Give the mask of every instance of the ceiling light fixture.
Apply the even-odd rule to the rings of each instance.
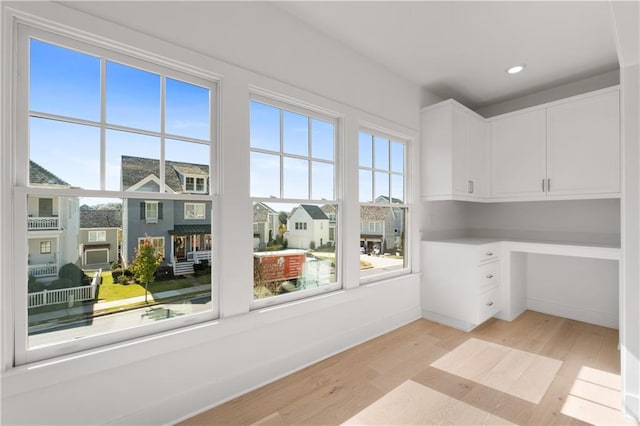
[[[522,71],[525,67],[525,65],[523,64],[521,65],[517,65],[509,68],[506,72],[509,74],[516,74]]]

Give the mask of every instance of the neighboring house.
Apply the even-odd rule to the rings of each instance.
[[[270,207],[261,202],[253,204],[253,227],[254,249],[264,249],[270,241],[274,240],[278,233],[279,222],[278,213]]]
[[[335,247],[336,235],[336,227],[337,205],[328,204],[321,207],[322,211],[326,214],[329,219],[329,230],[327,243],[324,243]]]
[[[154,200],[153,194],[149,194],[149,200],[129,199],[123,204],[123,231],[122,256],[126,263],[131,263],[139,245],[147,236],[151,238],[153,244],[162,255],[165,263],[173,265],[176,274],[193,272],[193,264],[204,260],[211,261],[211,202],[198,201]],[[170,193],[186,193],[209,194],[209,167],[205,165],[170,161],[165,161],[165,187],[163,191]],[[159,160],[137,157],[121,156],[122,191],[131,191],[160,192]]]
[[[360,245],[363,249],[365,253],[374,253],[376,248],[382,253],[393,251],[400,248],[402,239],[402,234],[404,227],[404,215],[402,209],[398,207],[388,206],[390,207],[365,205],[360,207],[361,226]],[[378,196],[374,202],[381,204],[389,204],[389,198],[385,196]],[[393,202],[400,205],[402,201],[394,198]]]
[[[83,268],[89,265],[99,265],[103,266],[118,259],[122,228],[122,212],[117,210],[97,209],[86,208],[80,207],[80,235],[82,259]]]
[[[29,195],[27,199],[27,209],[28,267],[29,275],[39,279],[55,279],[58,275],[59,268],[66,263],[80,264],[79,253],[79,202],[77,197],[41,195]],[[46,188],[70,188],[69,184],[36,163],[30,160],[30,186]]]
[[[320,247],[329,241],[329,218],[319,206],[301,204],[293,209],[288,219],[288,237],[288,248],[307,249],[315,245],[315,247]]]

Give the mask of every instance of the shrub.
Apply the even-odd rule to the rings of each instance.
[[[78,286],[71,280],[67,278],[59,278],[59,279],[52,281],[50,285],[46,288],[49,290],[62,289],[68,288],[75,287]]]
[[[128,284],[129,280],[129,279],[127,276],[123,275],[119,275],[117,278],[117,283],[123,285]]]
[[[313,240],[309,242],[309,248],[310,250],[314,250],[316,249],[316,245],[315,240],[314,242]]]
[[[31,275],[29,275],[28,282],[28,292],[31,293],[39,292],[45,289],[46,288],[44,284],[36,280],[36,278]]]
[[[84,273],[81,268],[76,265],[72,263],[67,263],[61,267],[58,275],[60,279],[66,279],[71,281],[74,285],[72,286],[77,286],[86,285],[86,278]]]
[[[173,267],[168,265],[165,265],[163,266],[158,267],[154,275],[156,280],[168,280],[174,278]]]

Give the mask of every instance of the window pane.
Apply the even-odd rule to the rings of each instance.
[[[337,282],[336,267],[337,262],[335,246],[335,237],[337,233],[337,225],[335,220],[331,221],[328,215],[337,215],[337,205],[333,204],[320,205],[316,204],[295,205],[280,203],[254,203],[252,232],[254,244],[254,299],[263,299],[294,292],[308,291]]]
[[[392,141],[391,144],[391,171],[399,173],[403,173],[404,169],[404,144],[398,142]]]
[[[100,128],[62,122],[54,120],[35,118],[30,118],[30,136],[29,153],[31,162],[29,182],[31,186],[71,186],[89,189],[99,189],[100,165]]]
[[[167,191],[184,192],[212,193],[212,182],[209,181],[210,169],[209,170],[210,147],[208,144],[203,144],[167,139],[165,142],[165,180],[167,187]],[[183,184],[186,182],[191,182],[189,187]]]
[[[404,194],[404,178],[402,175],[398,175],[392,174],[391,179],[392,202],[400,204],[405,203]]]
[[[111,130],[106,130],[106,190],[131,190],[133,186],[137,191],[160,192],[159,180],[160,174],[159,160],[160,156],[160,142],[159,138],[134,133]]]
[[[30,348],[58,343],[150,324],[170,318],[212,311],[211,296],[210,221],[204,221],[180,234],[180,219],[170,212],[182,211],[181,201],[169,200],[157,200],[158,223],[148,225],[141,217],[141,205],[145,200],[28,195],[27,199],[28,213],[28,313],[29,329],[28,344]],[[134,269],[123,270],[119,264],[109,265],[118,259],[119,249],[129,265],[133,265],[140,246],[148,234],[151,244],[162,259],[152,282],[148,283],[147,304],[144,300],[146,286],[130,274]],[[196,264],[188,263],[192,280],[181,277],[188,258]],[[91,231],[104,235],[104,241],[93,242],[88,238]],[[92,279],[101,267],[102,271],[100,286]],[[42,207],[49,210],[50,217],[40,217]],[[50,252],[41,253],[41,247],[50,248]],[[207,202],[207,212],[210,218],[211,205]],[[38,237],[48,230],[46,238]],[[170,264],[173,260],[176,264],[175,270]],[[108,223],[109,227],[99,228]]]
[[[210,140],[210,94],[209,89],[187,83],[169,78],[166,78],[166,102],[165,131],[170,134],[179,135],[206,140]]]
[[[373,202],[373,196],[372,198],[373,188],[372,183],[373,181],[372,176],[372,172],[368,170],[359,170],[359,202]]]
[[[311,199],[321,199],[330,200],[334,199],[334,169],[333,164],[329,164],[320,162],[312,162],[312,190]]]
[[[387,173],[375,172],[375,194],[374,201],[376,202],[389,203],[389,174]],[[380,197],[386,197],[386,199],[380,199]]]
[[[283,198],[294,198],[305,199],[309,198],[309,190],[308,186],[309,180],[309,162],[306,160],[284,157],[283,162]]]
[[[373,136],[362,132],[359,132],[359,163],[360,167],[367,167],[371,168],[373,166],[372,155],[373,151],[372,144]]]
[[[263,149],[280,152],[280,109],[257,102],[251,100],[250,105],[250,146],[253,148]]]
[[[406,243],[405,235],[406,213],[406,208],[375,206],[360,206],[361,225],[360,246],[360,265],[361,277],[366,277],[406,268],[408,263],[404,260],[408,258],[405,251]]]
[[[160,76],[155,74],[113,62],[108,61],[106,75],[106,103],[107,123],[154,131],[160,131]]]
[[[375,168],[382,170],[389,170],[389,140],[379,137],[375,137]]]
[[[251,197],[280,197],[280,157],[277,155],[273,155],[254,152],[251,152],[250,175]]]
[[[309,120],[306,116],[284,110],[283,115],[283,153],[307,156],[309,155],[309,130],[308,126]]]
[[[100,121],[100,59],[92,56],[32,39],[30,43],[29,110],[95,121]]]
[[[334,124],[316,119],[312,119],[312,157],[318,159],[334,160]]]

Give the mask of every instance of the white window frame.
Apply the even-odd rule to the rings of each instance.
[[[158,223],[159,219],[159,201],[155,200],[151,201],[152,200],[145,200],[145,222],[148,224],[154,224]]]
[[[41,241],[40,244],[40,254],[51,254],[52,252],[52,242],[51,240],[47,240],[45,241]],[[43,247],[45,247],[44,251],[43,248]],[[45,248],[48,247],[48,250]]]
[[[106,231],[104,230],[89,230],[88,233],[88,241],[91,242],[102,242],[106,241]]]
[[[184,188],[185,192],[196,193],[207,193],[207,180],[205,177],[193,175],[185,175]],[[199,181],[202,181],[202,190],[197,189]],[[188,182],[191,178],[193,180],[193,184],[190,186]]]
[[[11,140],[13,156],[10,160],[15,171],[14,193],[17,200],[30,196],[119,198],[125,200],[145,201],[150,193],[106,189],[105,144],[105,130],[110,129],[150,135],[160,138],[161,148],[160,187],[165,188],[164,146],[167,139],[205,144],[211,147],[208,162],[211,166],[209,176],[215,184],[205,183],[211,191],[206,194],[176,194],[168,191],[151,193],[158,201],[199,201],[212,203],[212,208],[217,211],[219,203],[218,191],[219,183],[218,145],[219,133],[220,77],[202,69],[195,68],[175,60],[167,60],[152,54],[148,55],[143,52],[109,40],[83,33],[69,32],[63,26],[55,24],[48,25],[47,29],[39,28],[37,23],[15,22],[15,60],[12,60],[11,77],[16,96],[10,103],[15,112],[15,131]],[[160,75],[162,80],[169,78],[206,88],[210,91],[210,132],[207,140],[125,127],[106,123],[104,111],[106,102],[104,79],[101,91],[101,121],[97,122],[71,117],[65,117],[29,110],[29,43],[31,38],[101,58],[103,71],[108,60]],[[100,173],[100,189],[85,189],[76,187],[60,188],[46,188],[29,185],[29,144],[24,142],[29,140],[29,117],[43,118],[101,128]],[[27,332],[28,324],[27,300],[26,279],[22,280],[20,270],[28,268],[26,221],[12,219],[16,234],[14,262],[16,266],[15,280],[17,291],[13,292],[12,314],[14,327],[13,354],[13,364],[17,366],[58,356],[100,347],[219,318],[219,268],[213,268],[211,293],[213,301],[211,310],[131,328],[115,330],[109,333],[94,334],[78,340],[58,342],[48,345],[29,348]],[[14,218],[27,217],[26,203],[15,202],[14,207]],[[213,241],[218,241],[219,224],[212,220]],[[212,252],[212,262],[216,264],[217,248],[215,243]]]
[[[392,131],[371,126],[361,123],[358,134],[358,146],[360,133],[366,133],[375,137],[381,137],[404,145],[404,150],[403,173],[391,172],[391,167],[387,170],[379,169],[375,168],[375,145],[372,144],[372,163],[371,167],[364,167],[360,165],[360,161],[358,161],[358,171],[363,170],[372,171],[372,194],[375,194],[375,171],[381,171],[389,174],[389,204],[370,202],[359,202],[358,207],[363,206],[375,206],[389,208],[401,208],[405,211],[404,224],[405,237],[404,244],[404,267],[400,269],[379,273],[374,275],[360,276],[360,285],[368,284],[404,275],[410,274],[412,270],[411,261],[414,249],[410,229],[411,210],[409,202],[407,200],[411,198],[409,191],[410,161],[411,138],[396,133]],[[404,198],[403,203],[391,203],[392,199],[391,186],[391,175],[403,175],[403,190]],[[372,224],[380,221],[364,221],[360,220],[362,233],[362,226],[368,222],[367,229]],[[381,223],[382,238],[384,239],[384,223]],[[389,149],[389,158],[391,158],[391,143]]]
[[[165,238],[163,237],[155,237],[151,236],[153,237],[139,237],[138,239],[138,243],[137,248],[139,249],[141,245],[147,238],[151,241],[152,245],[154,248],[156,253],[160,252],[163,256],[164,258],[165,242]],[[161,252],[159,251],[162,250]]]
[[[184,203],[184,220],[201,220],[206,219],[206,203]],[[191,207],[193,210],[193,216],[189,215],[188,211]],[[202,215],[197,214],[199,209],[202,209]]]
[[[273,151],[249,146],[251,152],[265,153],[280,156],[280,191],[277,196],[269,197],[251,197],[252,202],[292,204],[300,204],[305,203],[321,205],[326,204],[333,204],[338,210],[342,206],[341,197],[342,173],[341,156],[337,154],[342,147],[341,132],[342,124],[341,115],[306,103],[255,88],[251,88],[249,104],[254,101],[281,109],[280,114],[281,131],[280,138],[280,151]],[[333,161],[313,158],[311,150],[306,156],[284,153],[282,123],[284,110],[331,123],[334,127],[334,142]],[[282,172],[285,157],[290,158],[296,158],[333,164],[334,176],[334,200],[308,198],[304,199],[283,198],[283,181]],[[254,310],[273,305],[291,302],[342,289],[343,263],[340,253],[341,242],[337,230],[335,248],[337,261],[336,268],[336,282],[312,289],[307,289],[257,300],[252,298],[250,309]],[[309,169],[308,194],[312,195],[311,167]],[[312,138],[311,131],[308,136],[310,143]]]

